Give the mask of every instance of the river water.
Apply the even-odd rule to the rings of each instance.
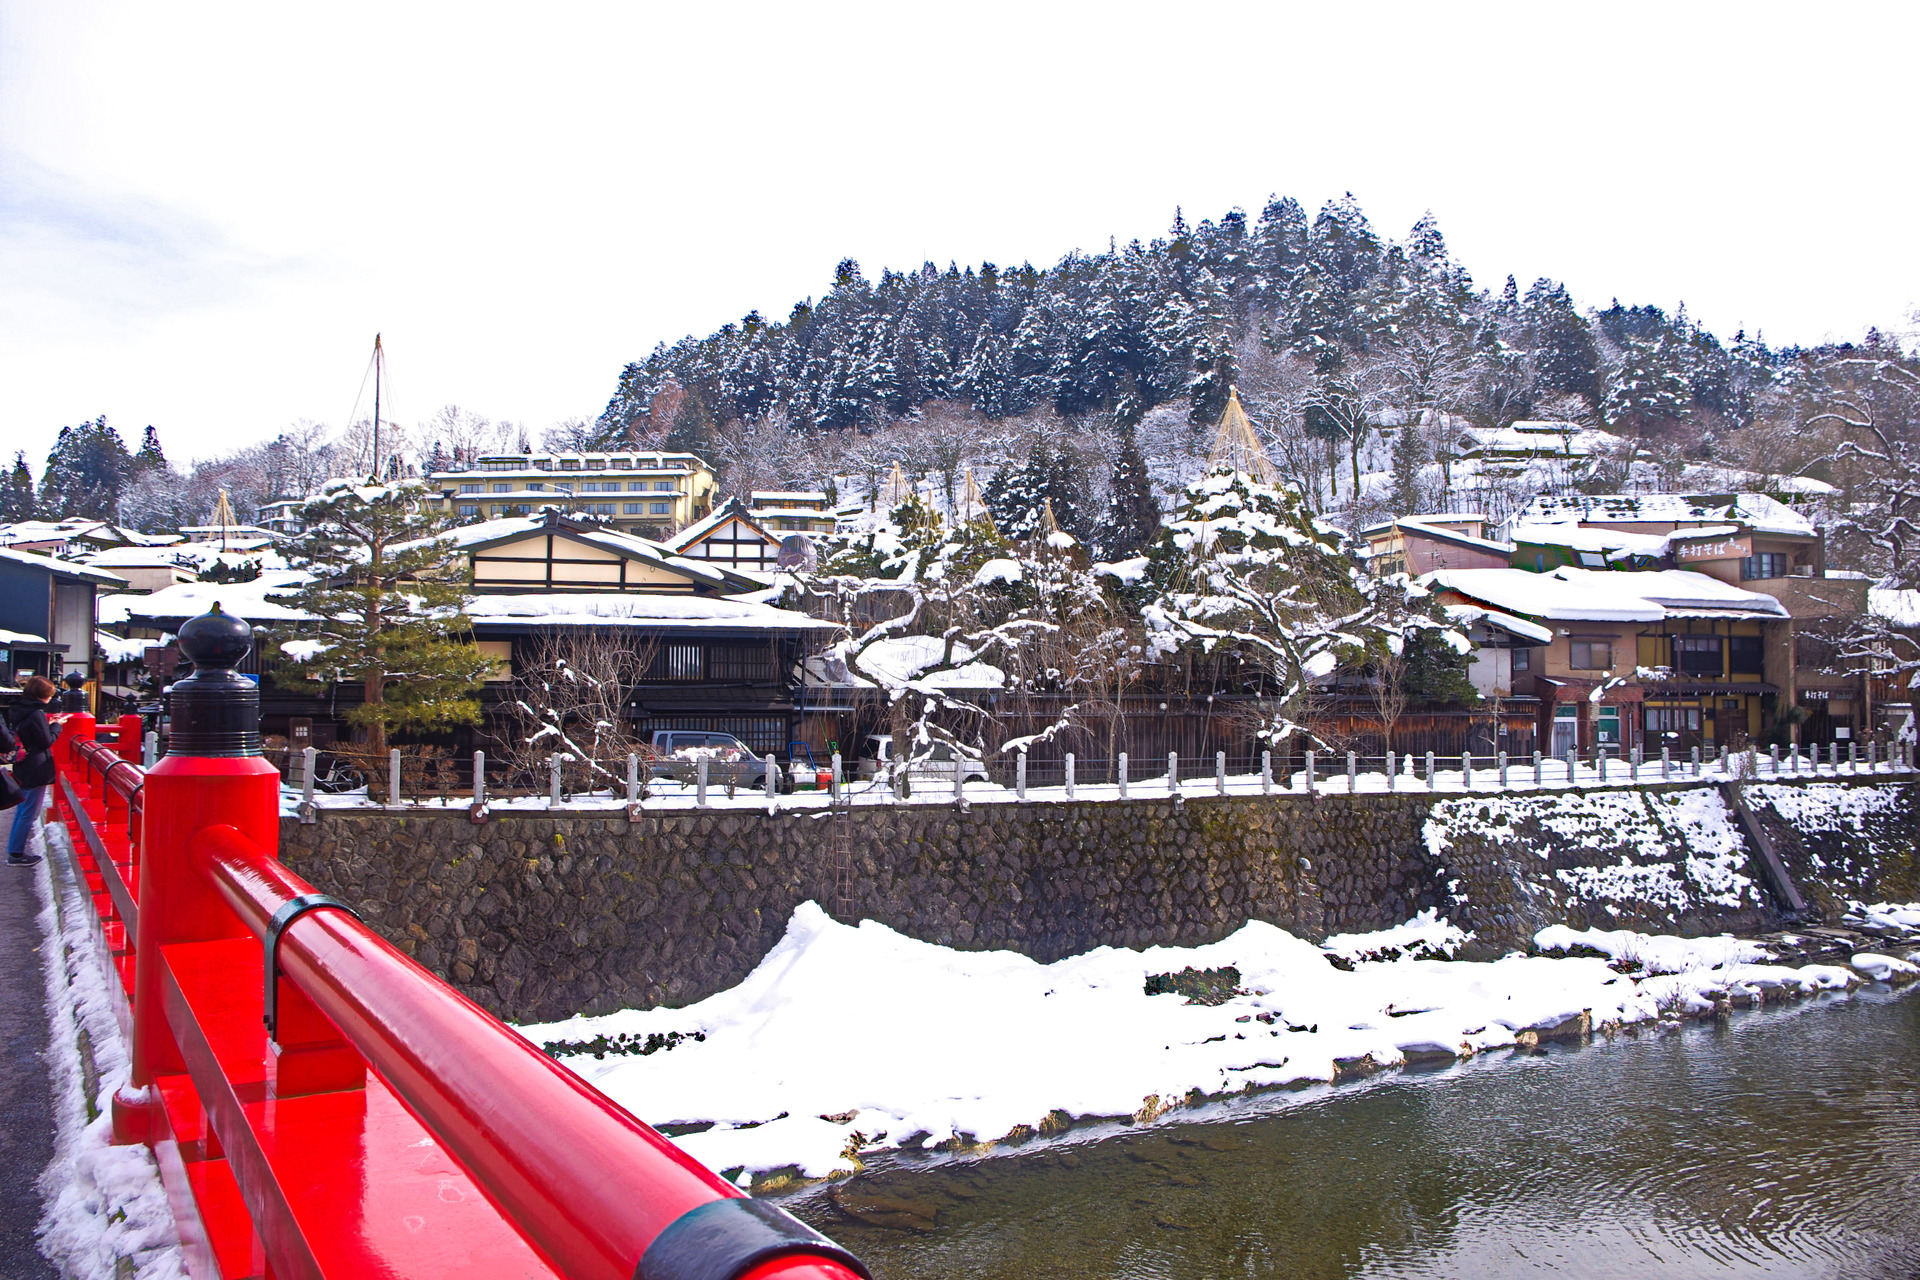
[[[1920,988],[1903,997],[1875,988],[1856,995],[1541,1053],[1495,1054],[1440,1070],[1403,1072],[1357,1084],[1217,1104],[1190,1122],[1082,1131],[982,1158],[900,1156],[831,1191],[816,1187],[787,1204],[861,1255],[881,1280],[1208,1279],[1215,1277],[1797,1276],[1869,1280],[1920,1277]]]

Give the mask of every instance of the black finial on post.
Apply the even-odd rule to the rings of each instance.
[[[195,668],[191,675],[173,684],[169,691],[171,730],[168,755],[203,757],[261,756],[258,685],[233,670],[253,647],[252,631],[247,621],[223,612],[217,602],[208,613],[189,620],[178,632],[179,647]]]

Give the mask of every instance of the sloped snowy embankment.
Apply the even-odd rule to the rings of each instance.
[[[679,1143],[715,1170],[755,1172],[794,1166],[810,1178],[853,1167],[848,1154],[915,1141],[989,1140],[1070,1117],[1150,1116],[1191,1096],[1333,1080],[1345,1069],[1475,1053],[1589,1025],[1627,1024],[1713,1009],[1716,999],[1843,990],[1861,981],[1847,968],[1756,965],[1765,952],[1731,939],[1688,940],[1549,930],[1542,949],[1582,947],[1643,962],[1631,977],[1600,956],[1511,956],[1486,964],[1418,957],[1451,954],[1464,935],[1430,916],[1385,932],[1329,940],[1339,958],[1272,925],[1253,921],[1215,945],[1135,951],[1108,947],[1046,965],[1010,952],[961,952],[914,940],[870,921],[851,928],[809,902],[796,909],[784,938],[741,985],[687,1008],[624,1012],[520,1028],[639,1116],[658,1125],[714,1124]],[[1144,995],[1149,974],[1237,968],[1239,992],[1219,1006],[1189,1004],[1182,995]]]

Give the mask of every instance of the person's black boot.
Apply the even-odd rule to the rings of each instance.
[[[41,861],[41,855],[32,853],[23,854],[9,854],[7,858],[8,865],[19,866],[28,866],[33,865]]]

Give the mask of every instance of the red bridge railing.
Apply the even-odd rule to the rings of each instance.
[[[123,1011],[133,1050],[131,1080],[113,1099],[115,1138],[154,1149],[195,1278],[557,1277],[584,1280],[851,1280],[867,1273],[855,1258],[774,1206],[748,1198],[393,946],[278,860],[279,778],[258,753],[256,687],[231,671],[250,642],[245,624],[216,610],[183,626],[180,643],[197,670],[172,688],[173,749],[149,771],[137,766],[141,722],[124,716],[110,740],[87,716],[69,716],[58,747],[57,813],[73,826],[75,855],[128,1000]]]

